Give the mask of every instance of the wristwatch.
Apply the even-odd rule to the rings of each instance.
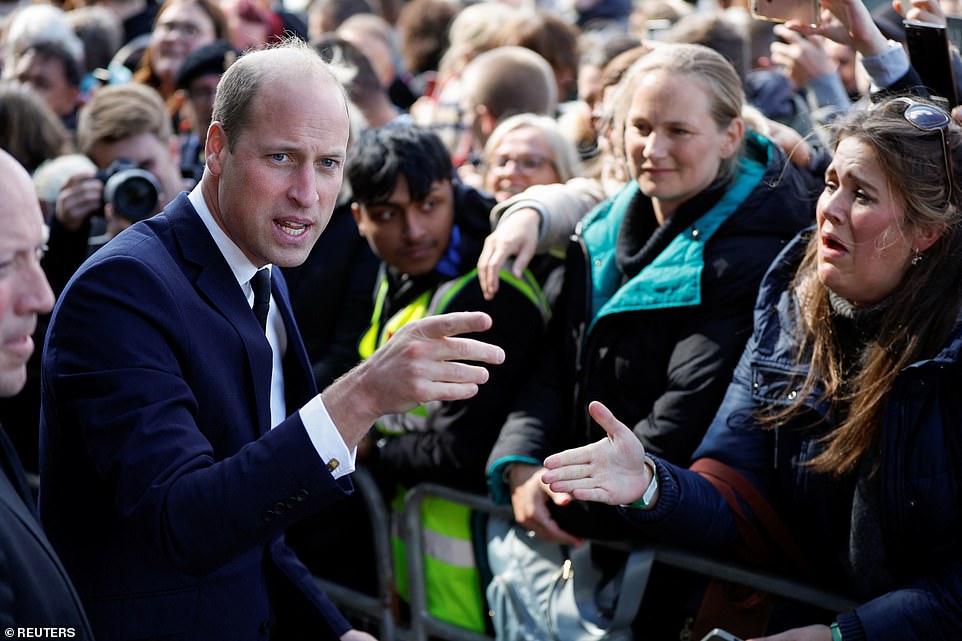
[[[638,509],[648,509],[651,505],[659,486],[658,483],[657,468],[655,462],[646,454],[644,457],[644,463],[649,469],[651,473],[651,479],[641,498],[626,507]]]

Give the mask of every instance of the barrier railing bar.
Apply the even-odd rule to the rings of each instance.
[[[491,637],[461,628],[435,618],[428,611],[423,559],[423,540],[420,515],[423,500],[433,496],[465,504],[475,510],[514,519],[510,506],[496,505],[489,498],[430,483],[422,483],[411,489],[406,497],[404,520],[410,539],[407,546],[409,597],[411,609],[410,641],[427,641],[430,635],[436,635],[448,641],[490,641]],[[645,544],[654,547],[656,561],[707,576],[729,581],[818,607],[829,611],[842,612],[853,609],[858,603],[844,597],[799,581],[785,578],[694,552],[660,544]],[[602,541],[602,545],[625,549],[632,545],[627,541]]]
[[[394,576],[388,511],[382,495],[369,471],[359,465],[351,475],[355,490],[362,497],[369,518],[373,536],[378,592],[377,597],[330,581],[315,575],[314,580],[340,608],[352,613],[361,615],[376,622],[379,630],[378,641],[403,641],[409,637],[404,630],[397,625],[394,603]]]

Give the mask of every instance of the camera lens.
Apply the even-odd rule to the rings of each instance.
[[[159,189],[155,178],[148,172],[138,168],[121,170],[111,176],[106,182],[104,189],[104,200],[112,203],[116,214],[132,222],[138,221],[150,217],[157,210],[159,195]]]

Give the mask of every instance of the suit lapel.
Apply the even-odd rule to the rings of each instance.
[[[297,326],[289,300],[288,290],[281,270],[275,267],[272,271],[272,294],[276,305],[283,320],[287,336],[287,349],[283,359],[285,387],[285,397],[289,414],[303,405],[317,393],[311,364]]]
[[[166,208],[164,213],[168,218],[183,259],[195,268],[194,284],[199,294],[235,328],[247,355],[251,387],[254,392],[254,399],[257,421],[255,437],[270,428],[270,387],[272,364],[272,355],[270,346],[231,270],[207,229],[185,195],[181,195]]]

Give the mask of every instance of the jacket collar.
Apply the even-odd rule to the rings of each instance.
[[[153,225],[166,220],[170,227],[175,245],[190,270],[185,270],[186,275],[193,283],[199,294],[235,328],[246,350],[258,414],[258,433],[270,428],[270,396],[272,368],[272,354],[269,342],[257,322],[244,294],[226,260],[188,199],[186,194],[182,193],[164,209],[163,213],[148,222]],[[272,293],[278,294],[272,284]],[[291,335],[292,330],[289,326],[287,334]]]

